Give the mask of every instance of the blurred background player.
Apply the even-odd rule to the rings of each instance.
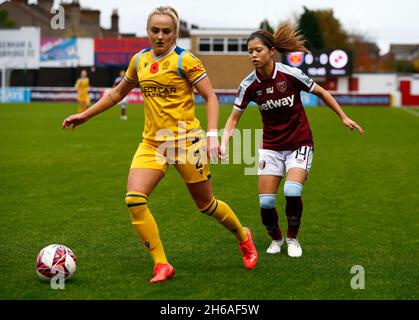
[[[89,79],[87,76],[87,71],[82,69],[80,77],[77,81],[76,80],[75,87],[77,90],[77,100],[79,104],[78,110],[78,114],[88,109],[91,103],[89,93],[90,86]]]
[[[215,219],[235,236],[238,241],[245,269],[254,269],[259,258],[249,229],[243,227],[235,214],[227,204],[213,196],[208,163],[207,158],[217,159],[219,155],[218,126],[218,100],[204,66],[192,53],[176,46],[176,40],[179,34],[179,18],[177,13],[172,7],[158,7],[149,14],[147,22],[147,32],[152,48],[143,50],[132,57],[124,80],[90,108],[80,114],[70,116],[63,121],[63,128],[74,128],[116,104],[139,84],[144,95],[144,104],[145,120],[143,138],[132,160],[127,186],[126,203],[131,214],[132,224],[139,237],[148,249],[154,261],[154,276],[149,283],[166,281],[174,275],[175,270],[167,260],[156,222],[148,207],[149,196],[167,171],[169,163],[172,163],[183,179],[190,194],[201,212]],[[207,129],[206,140],[203,136],[199,121],[195,116],[194,87],[206,101],[207,113]],[[179,154],[189,155],[184,163]],[[211,239],[203,237],[210,245]]]
[[[279,253],[284,242],[278,222],[278,216],[275,205],[278,188],[282,178],[286,176],[283,191],[286,203],[285,208],[288,224],[286,241],[288,246],[288,255],[292,257],[301,257],[302,249],[297,237],[300,225],[303,208],[303,203],[301,197],[303,186],[307,178],[311,166],[313,155],[313,139],[311,129],[302,104],[300,95],[301,91],[311,92],[316,95],[339,116],[343,124],[352,130],[356,128],[361,135],[365,131],[355,122],[348,118],[336,101],[326,90],[309,78],[299,69],[287,66],[274,60],[275,50],[281,53],[301,51],[308,52],[304,45],[304,39],[288,22],[280,26],[274,35],[268,31],[260,30],[251,34],[247,42],[249,57],[255,70],[242,81],[234,103],[234,107],[230,116],[226,123],[221,146],[221,158],[225,158],[229,140],[249,102],[253,101],[257,104],[262,116],[263,128],[263,137],[262,146],[259,150],[259,197],[261,220],[273,241],[266,252],[272,254]]]
[[[121,108],[120,119],[123,120],[127,120],[128,118],[126,114],[126,106],[128,102],[128,97],[126,96],[117,104],[120,104]],[[121,70],[118,77],[115,80],[112,87],[115,87],[124,79],[125,75],[125,71],[123,70]]]

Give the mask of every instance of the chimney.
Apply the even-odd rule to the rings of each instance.
[[[53,6],[53,0],[38,0],[38,6],[43,10],[49,13],[50,13],[51,9]]]
[[[119,20],[118,9],[113,9],[111,17],[111,31],[117,31],[115,32],[119,33]]]

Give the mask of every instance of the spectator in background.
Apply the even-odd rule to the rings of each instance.
[[[89,108],[91,102],[90,99],[89,92],[90,86],[89,79],[87,75],[87,71],[83,69],[81,72],[80,78],[76,81],[75,86],[77,90],[77,100],[79,104],[78,110],[78,114],[79,113],[83,112]]]
[[[117,104],[121,105],[121,109],[120,118],[122,120],[127,120],[128,118],[126,114],[126,109],[128,101],[128,97],[126,96]],[[121,70],[118,77],[115,79],[112,87],[114,88],[115,87],[124,79],[125,75],[125,71],[123,70]]]

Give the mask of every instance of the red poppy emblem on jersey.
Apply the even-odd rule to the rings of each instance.
[[[150,72],[153,74],[157,73],[159,68],[159,66],[158,62],[154,62],[151,66],[150,68]]]
[[[278,91],[282,92],[282,93],[286,91],[287,87],[287,85],[285,81],[280,81],[282,82],[276,83],[276,87],[278,90]]]

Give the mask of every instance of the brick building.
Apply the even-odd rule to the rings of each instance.
[[[393,56],[396,61],[414,61],[418,59],[419,59],[419,44],[391,44],[390,48],[390,52]]]
[[[207,70],[214,88],[221,89],[237,89],[240,83],[253,69],[248,56],[247,47],[247,37],[255,30],[245,29],[191,29],[190,33],[191,47],[191,51],[199,57]]]

